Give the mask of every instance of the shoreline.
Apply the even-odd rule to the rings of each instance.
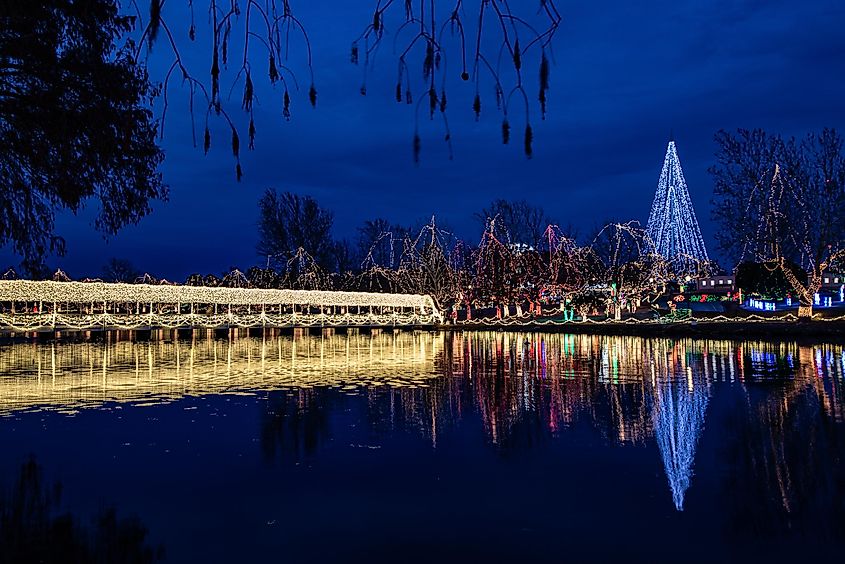
[[[845,320],[823,321],[825,320],[801,321],[772,320],[768,321],[710,321],[698,320],[667,323],[642,323],[618,321],[614,322],[583,322],[549,323],[503,324],[479,322],[441,325],[438,329],[450,331],[503,331],[561,333],[655,337],[686,337],[734,339],[740,339],[752,337],[760,338],[799,339],[805,338],[832,337],[845,343]]]
[[[488,319],[455,324],[382,326],[378,327],[327,327],[313,326],[255,327],[251,328],[221,327],[216,329],[183,327],[178,329],[150,328],[128,330],[112,328],[78,331],[60,331],[58,336],[52,331],[29,333],[0,331],[0,344],[23,341],[51,341],[99,339],[111,334],[120,333],[126,338],[142,340],[167,340],[192,338],[198,331],[214,338],[222,338],[234,331],[240,336],[259,336],[268,330],[282,334],[295,334],[299,332],[316,335],[331,333],[347,334],[404,331],[482,332],[559,333],[618,336],[677,338],[714,338],[730,340],[758,339],[830,341],[834,343],[845,343],[845,319],[804,321],[784,320],[710,320],[704,319],[664,323],[624,321],[557,322],[549,320],[527,321],[523,323],[504,323]]]

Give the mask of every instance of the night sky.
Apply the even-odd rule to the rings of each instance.
[[[747,0],[558,2],[564,21],[556,37],[547,120],[532,118],[535,140],[534,158],[528,161],[521,152],[522,117],[515,114],[511,146],[501,145],[501,117],[495,110],[491,84],[482,85],[483,118],[476,124],[471,108],[474,85],[453,80],[448,91],[455,159],[448,161],[439,123],[421,122],[422,162],[416,167],[412,159],[413,107],[394,102],[395,62],[385,49],[364,98],[359,93],[362,69],[349,63],[350,44],[371,19],[372,1],[292,0],[293,10],[310,33],[319,98],[316,110],[310,107],[300,44],[293,42],[291,66],[298,70],[301,91],[293,94],[291,122],[281,119],[280,91],[271,92],[263,73],[267,62],[255,62],[259,72],[256,149],[246,152],[246,120],[241,121],[243,181],[236,183],[228,134],[218,122],[213,130],[212,148],[207,156],[192,146],[186,98],[176,83],[162,143],[167,155],[162,170],[171,191],[169,203],[156,202],[153,214],[106,242],[92,227],[93,211],[59,217],[58,232],[68,240],[68,256],[47,261],[77,278],[99,274],[108,257],[129,258],[138,269],[179,281],[194,272],[221,272],[232,266],[246,267],[263,262],[255,253],[258,199],[268,186],[310,195],[335,212],[335,237],[354,237],[362,221],[380,216],[405,225],[424,221],[433,214],[460,237],[477,243],[481,227],[473,215],[495,198],[524,198],[541,207],[561,226],[572,224],[583,237],[608,220],[647,219],[669,136],[672,130],[710,255],[716,254],[709,204],[712,194],[713,135],[717,130],[760,127],[791,136],[830,126],[845,130],[845,32],[845,4],[840,0]],[[195,47],[187,41],[188,18],[182,2],[174,1],[164,8],[170,27],[185,39],[183,53],[201,78],[206,79],[210,56],[205,42]],[[158,43],[149,59],[154,74],[169,58],[165,43]],[[241,88],[237,86],[227,108],[241,120]],[[536,59],[527,73],[532,100],[536,100]],[[5,249],[0,254],[0,264],[16,265],[20,260]],[[235,73],[229,68],[220,89],[227,94]],[[517,11],[534,15],[536,0],[525,0],[529,7]],[[203,31],[205,7],[198,7],[199,33]]]

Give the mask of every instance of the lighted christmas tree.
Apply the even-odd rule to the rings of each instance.
[[[671,262],[676,274],[697,272],[699,265],[709,260],[677,153],[675,141],[670,139],[648,223],[647,232],[657,253]]]

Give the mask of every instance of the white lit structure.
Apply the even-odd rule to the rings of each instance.
[[[698,264],[709,260],[677,153],[675,142],[671,140],[668,145],[647,227],[648,234],[655,247],[656,252],[672,263],[676,273],[696,273]]]
[[[370,293],[360,292],[290,290],[85,282],[72,282],[1,280],[0,285],[0,328],[15,331],[29,331],[49,329],[82,329],[99,327],[121,329],[159,327],[176,328],[181,327],[350,326],[430,325],[441,321],[441,316],[430,296],[424,295]]]

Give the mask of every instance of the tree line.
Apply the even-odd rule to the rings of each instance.
[[[695,264],[691,270],[679,271],[671,258],[658,255],[646,232],[636,221],[611,221],[581,242],[571,228],[562,230],[543,208],[524,200],[495,200],[474,215],[482,229],[477,242],[461,240],[434,218],[422,225],[402,225],[381,217],[365,220],[354,238],[336,239],[332,233],[334,214],[311,196],[268,189],[258,203],[257,251],[259,264],[243,271],[234,267],[222,274],[192,275],[184,283],[195,285],[417,293],[431,295],[441,307],[566,302],[570,307],[630,311],[655,299],[688,278],[729,270],[748,283],[747,289],[777,298],[789,293],[800,301],[803,315],[811,315],[814,294],[819,291],[825,273],[845,270],[845,161],[842,138],[835,130],[825,129],[799,140],[756,130],[717,133],[716,163],[710,170],[715,182],[712,215],[719,226],[717,244],[732,265],[725,269],[712,261]],[[160,282],[136,271],[128,261],[113,259],[104,267],[103,280]]]

